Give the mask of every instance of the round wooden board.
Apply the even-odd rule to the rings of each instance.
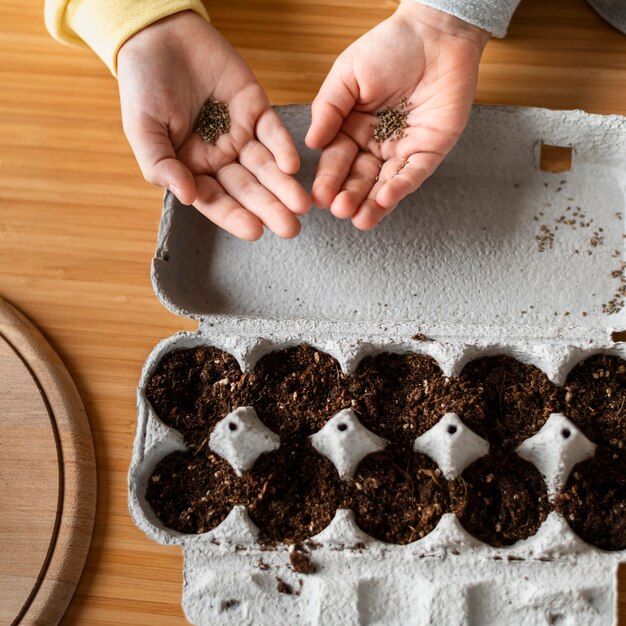
[[[96,494],[96,473],[93,443],[86,414],[74,383],[59,358],[36,328],[10,304],[0,298],[0,556],[0,624],[26,624],[51,625],[59,622],[73,594],[81,574],[89,547],[95,514]]]

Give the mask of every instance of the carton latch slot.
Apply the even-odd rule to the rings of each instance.
[[[572,153],[573,151],[571,146],[556,146],[542,143],[540,150],[540,161],[539,166],[541,170],[546,172],[555,173],[570,171],[572,167]]]

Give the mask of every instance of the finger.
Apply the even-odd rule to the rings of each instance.
[[[271,152],[263,145],[255,140],[247,144],[240,154],[239,161],[243,167],[252,173],[261,184],[270,191],[292,212],[301,215],[306,214],[311,206],[311,199],[298,182],[291,176],[283,172],[277,165]]]
[[[309,148],[318,149],[325,147],[334,139],[347,115],[354,107],[358,100],[359,92],[358,85],[352,75],[343,71],[344,62],[341,56],[335,63],[322,85],[318,94],[312,104],[312,120],[304,142]]]
[[[337,218],[344,219],[352,217],[366,198],[377,180],[380,171],[381,163],[372,153],[360,152],[355,159],[350,172],[340,192],[331,205],[330,210]]]
[[[368,198],[374,200],[379,190],[394,176],[395,176],[402,167],[403,161],[400,157],[395,157],[388,160],[383,163],[377,178],[377,180],[368,195]]]
[[[313,202],[319,207],[330,207],[346,179],[359,151],[359,147],[340,131],[336,138],[322,151],[312,189]]]
[[[152,184],[168,189],[183,203],[189,205],[197,199],[197,190],[194,177],[187,167],[177,159],[166,127],[143,116],[131,117],[126,116],[124,120],[124,130],[145,179]]]
[[[422,184],[436,169],[443,159],[444,154],[436,152],[421,152],[409,156],[396,174],[379,190],[376,196],[376,202],[381,206],[387,209],[395,206],[405,197],[419,188]]]
[[[377,226],[393,209],[387,210],[376,203],[376,201],[368,197],[359,208],[352,218],[352,222],[355,227],[360,230],[365,231],[371,230]]]
[[[375,184],[366,198],[352,218],[353,225],[360,230],[371,230],[376,226],[388,215],[393,211],[393,208],[389,209],[385,209],[378,204],[375,199],[378,192],[387,182],[390,178],[396,174],[402,163],[402,159],[396,158],[384,163],[380,171],[378,180]]]
[[[282,123],[278,116],[273,109],[269,108],[266,112],[261,115],[256,126],[256,135],[259,141],[272,153],[279,168],[286,174],[294,174],[299,170],[300,164],[300,159],[293,139]]]
[[[260,220],[245,209],[230,196],[226,192],[216,179],[208,176],[198,176],[196,180],[198,191],[198,197],[194,206],[204,215],[219,227],[241,239],[248,240],[257,240],[263,235],[263,226]]]
[[[373,135],[375,129],[379,121],[375,115],[355,111],[351,111],[342,124],[341,131],[347,135],[358,145],[363,149],[366,149],[380,157],[382,153],[383,144],[374,140]]]
[[[221,169],[217,175],[217,180],[229,195],[243,207],[259,218],[264,225],[277,235],[284,238],[293,238],[300,232],[300,223],[296,216],[253,176],[254,175],[239,163],[233,163]]]

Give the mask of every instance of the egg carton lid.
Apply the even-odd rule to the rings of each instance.
[[[153,286],[162,303],[177,314],[199,319],[201,327],[240,334],[264,332],[270,334],[286,326],[322,330],[327,337],[427,331],[433,336],[514,337],[562,341],[587,339],[606,343],[613,331],[626,329],[624,262],[626,167],[626,119],[618,116],[591,115],[584,112],[476,105],[461,140],[432,177],[415,193],[404,200],[374,231],[362,232],[326,211],[314,209],[302,220],[302,234],[290,241],[282,240],[268,231],[259,242],[242,242],[216,227],[195,209],[181,205],[172,194],[166,194],[152,271]],[[303,145],[311,114],[309,105],[280,106],[276,110],[295,140],[303,162],[297,179],[310,190],[319,155]]]

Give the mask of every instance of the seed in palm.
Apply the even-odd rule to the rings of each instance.
[[[404,129],[408,126],[407,121],[408,111],[403,110],[403,106],[400,110],[388,108],[382,111],[377,112],[378,123],[374,128],[372,134],[372,139],[378,143],[381,143],[388,139],[395,140],[402,138],[404,135]]]
[[[229,131],[230,127],[230,118],[227,104],[208,99],[202,107],[195,122],[194,131],[198,133],[206,143],[214,145],[219,137]]]

